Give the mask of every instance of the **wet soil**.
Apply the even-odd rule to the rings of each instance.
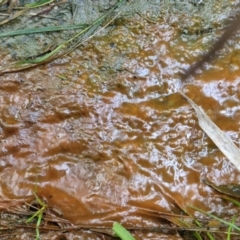
[[[184,28],[178,23],[183,15],[173,15],[155,18],[153,23],[138,15],[118,19],[106,32],[95,37],[69,55],[43,66],[22,72],[6,74],[0,77],[0,182],[1,210],[16,209],[24,211],[25,202],[31,203],[34,198],[32,191],[37,191],[38,196],[45,200],[50,209],[56,208],[59,216],[73,224],[95,228],[100,227],[111,228],[113,221],[121,222],[125,227],[158,227],[165,223],[160,220],[161,212],[180,214],[182,208],[197,216],[203,217],[187,206],[193,205],[224,217],[230,217],[237,213],[237,209],[225,201],[213,190],[201,181],[206,177],[216,184],[240,183],[240,175],[234,167],[200,128],[194,110],[178,92],[184,85],[179,76],[199,59],[200,55],[208,50],[213,42],[221,33],[221,29],[217,27],[208,31],[188,25]],[[185,84],[183,89],[186,94],[205,110],[209,117],[239,146],[240,112],[240,73],[239,46],[240,34],[239,32],[229,41],[214,63],[209,63]],[[53,233],[43,234],[43,239],[112,239],[102,234],[85,230],[81,232]],[[139,239],[165,239],[163,234],[140,232],[136,231],[135,236]],[[34,231],[19,232],[17,239],[34,239]],[[166,235],[166,239],[182,239],[176,235]],[[6,239],[12,239],[9,235]]]

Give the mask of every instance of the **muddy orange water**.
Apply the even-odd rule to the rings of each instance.
[[[136,22],[128,25],[120,22],[109,35],[96,37],[70,55],[54,62],[31,70],[1,76],[0,95],[0,192],[2,203],[1,207],[32,201],[34,197],[32,192],[36,190],[39,196],[44,199],[50,208],[56,208],[62,217],[72,223],[95,227],[100,226],[111,227],[114,220],[118,221],[128,227],[156,227],[161,223],[160,212],[169,213],[180,213],[179,207],[187,208],[191,214],[195,212],[186,206],[193,205],[223,216],[233,216],[237,211],[232,205],[223,201],[216,192],[201,181],[206,177],[216,184],[240,183],[240,175],[200,128],[194,111],[178,92],[182,85],[179,77],[207,48],[204,43],[208,40],[208,35],[199,36],[197,41],[181,36],[177,28],[160,21],[155,25],[137,17]],[[204,71],[200,71],[184,88],[184,92],[207,112],[209,117],[239,146],[240,113],[240,68],[238,34],[235,39],[230,41],[215,63],[206,65]],[[79,239],[104,239],[102,235],[85,232]],[[144,239],[158,239],[157,235],[151,234]],[[69,232],[69,240],[74,237]]]

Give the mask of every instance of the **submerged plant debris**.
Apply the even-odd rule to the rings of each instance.
[[[237,186],[240,181],[240,174],[199,126],[195,112],[179,93],[184,84],[184,93],[206,112],[213,122],[239,147],[240,111],[240,71],[239,48],[240,34],[238,30],[226,43],[217,54],[214,61],[209,61],[183,84],[181,76],[207,53],[239,10],[237,1],[160,1],[156,0],[122,1],[43,1],[37,8],[29,8],[22,14],[23,8],[35,1],[20,1],[19,5],[11,6],[11,13],[7,13],[8,3],[1,5],[1,33],[22,29],[82,25],[87,28],[97,21],[96,25],[78,38],[71,39],[82,31],[76,28],[62,31],[18,35],[2,38],[0,45],[1,50],[0,103],[0,175],[1,239],[98,239],[114,239],[112,228],[114,222],[121,223],[135,239],[166,239],[171,240],[194,239],[225,239],[229,235],[233,240],[239,238],[239,232],[231,226],[238,226],[240,218],[236,199],[231,199],[215,191],[223,186]],[[21,61],[33,62],[51,53],[67,42],[71,43],[65,49],[64,54],[28,70],[16,71],[10,67]],[[231,223],[230,227],[205,215],[204,211]],[[120,8],[116,7],[119,2],[123,3]]]

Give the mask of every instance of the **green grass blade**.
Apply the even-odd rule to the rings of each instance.
[[[118,236],[123,240],[135,240],[135,238],[120,224],[116,222],[113,223],[113,227],[112,229],[115,233]]]
[[[45,203],[39,198],[35,192],[33,192],[33,194],[35,197],[37,201],[40,205],[42,207],[46,207]]]
[[[58,46],[50,52],[44,54],[44,55],[36,57],[35,59],[27,59],[18,61],[8,68],[0,68],[0,75],[9,72],[14,72],[19,71],[45,63],[54,59],[58,56],[64,56],[62,55],[67,54],[70,52],[82,43],[86,41],[86,40],[76,44],[69,50],[64,53],[58,54],[59,51],[66,47],[76,39],[80,36],[84,34],[92,28],[94,27],[98,27],[100,23],[110,15],[114,10],[127,1],[128,0],[119,0],[113,7],[100,17],[94,21],[91,25],[87,25],[87,27],[74,36]],[[43,0],[42,4],[43,3],[47,3]]]
[[[231,240],[231,236],[232,226],[229,226],[227,236],[227,240]],[[233,224],[234,224],[237,216],[234,216],[231,222]]]
[[[209,239],[211,240],[215,240],[214,236],[209,232],[206,233]]]
[[[24,60],[17,62],[17,65],[32,64],[38,64],[48,60],[51,57],[59,51],[65,46],[65,44],[61,44],[49,53],[46,54],[40,57],[38,57],[32,60]]]
[[[74,36],[57,47],[52,51],[42,56],[32,60],[26,60],[20,61],[16,64],[18,65],[29,64],[39,64],[48,60],[55,54],[68,44],[78,37],[80,36],[89,30],[94,26],[104,20],[109,14],[111,12],[117,7],[125,1],[126,0],[121,0],[106,13],[102,16],[100,17],[96,20],[89,26],[84,29]]]
[[[202,210],[198,208],[193,206],[188,206],[210,217],[217,220],[222,223],[228,226],[230,226],[234,229],[240,232],[240,228],[236,226],[236,225],[231,222],[229,222],[217,217],[216,216]]]
[[[39,28],[35,28],[23,29],[12,31],[0,33],[0,38],[8,37],[13,36],[29,34],[39,33],[50,32],[60,31],[67,30],[79,29],[80,28],[86,27],[86,25],[82,24],[75,24],[75,25],[57,26],[47,27]]]
[[[195,232],[193,234],[196,239],[199,240],[203,240],[200,234],[201,233]]]
[[[206,234],[210,240],[215,240],[215,239],[211,233],[209,232],[206,233]],[[194,220],[194,222],[195,222],[197,226],[202,227],[202,225],[198,220]]]
[[[183,221],[185,220],[178,219],[179,223],[182,222],[182,224],[181,225],[177,224],[179,226],[184,228],[184,225],[188,227],[192,227],[191,226],[188,222]],[[193,232],[194,237],[198,240],[203,240],[199,232],[195,231],[196,232]],[[186,213],[187,213],[183,208],[182,210]]]
[[[32,222],[33,218],[37,217],[36,230],[36,236],[35,240],[39,240],[40,239],[40,235],[39,228],[41,224],[43,216],[43,214],[46,209],[47,205],[39,198],[35,192],[33,192],[34,195],[38,204],[40,204],[41,208],[42,209],[40,209],[32,216],[26,220],[26,223]]]
[[[27,4],[23,7],[30,8],[35,8],[43,6],[50,3],[54,2],[54,0],[40,0],[40,1],[32,3]]]
[[[38,216],[38,219],[36,225],[36,240],[39,240],[40,238],[39,226],[40,226],[42,220],[43,212],[41,211]]]
[[[26,220],[26,223],[28,223],[32,221],[35,217],[37,217],[42,210],[41,209],[36,212],[36,213]]]
[[[221,196],[221,198],[222,198],[230,202],[231,202],[239,207],[240,207],[240,202],[236,200],[231,198],[232,197],[225,196]]]

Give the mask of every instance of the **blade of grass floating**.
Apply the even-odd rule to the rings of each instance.
[[[222,219],[218,217],[203,210],[193,206],[190,205],[188,206],[204,214],[205,215],[206,215],[224,224],[228,226],[230,226],[234,229],[240,232],[240,228],[234,224],[225,220]]]
[[[116,235],[120,237],[123,240],[135,240],[135,238],[120,224],[116,222],[113,223],[113,227],[112,229]]]
[[[228,229],[227,240],[231,240],[231,236],[232,228],[230,225]],[[235,223],[236,217],[237,216],[234,216],[231,222],[233,225]]]
[[[219,149],[240,172],[240,161],[239,157],[240,155],[240,151],[237,147],[225,133],[215,125],[209,117],[205,114],[203,110],[194,103],[191,99],[186,96],[183,92],[179,91],[179,92],[190,104],[194,109],[197,115],[199,125],[202,129],[209,137],[215,144]]]
[[[33,34],[38,33],[51,32],[67,30],[79,29],[80,28],[87,27],[87,25],[80,24],[76,24],[74,25],[56,26],[48,27],[38,28],[34,28],[24,29],[12,31],[0,33],[0,38],[13,36],[22,35]]]

